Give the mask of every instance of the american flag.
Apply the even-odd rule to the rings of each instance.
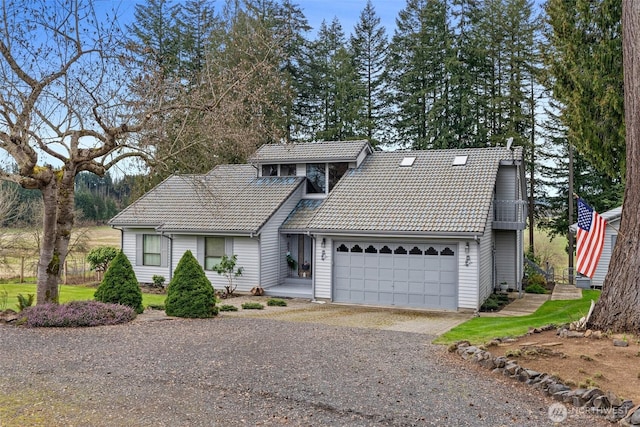
[[[578,198],[578,205],[577,252],[577,271],[587,277],[592,278],[594,274],[603,249],[606,221],[590,206],[582,199]]]

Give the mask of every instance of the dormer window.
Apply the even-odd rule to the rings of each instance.
[[[337,163],[310,163],[306,165],[307,189],[307,194],[328,194],[347,171],[349,166],[349,162],[339,162]]]
[[[278,165],[272,164],[268,164],[266,165],[262,165],[262,175],[263,177],[274,176],[278,176]]]
[[[311,163],[306,165],[307,189],[307,194],[311,194],[326,193],[326,163]]]
[[[295,164],[283,164],[281,165],[280,166],[280,176],[296,176],[297,174],[297,165]]]
[[[261,171],[262,172],[261,176],[265,177],[274,176],[297,176],[297,168],[296,164],[263,164]]]

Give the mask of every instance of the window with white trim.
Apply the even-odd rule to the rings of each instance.
[[[161,253],[162,249],[161,240],[162,237],[160,235],[156,235],[145,234],[143,237],[143,265],[148,266],[161,266]]]
[[[206,270],[212,270],[216,265],[220,263],[222,257],[225,253],[225,237],[206,237],[205,240],[204,268]]]

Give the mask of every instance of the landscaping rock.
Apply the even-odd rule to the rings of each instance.
[[[584,332],[572,331],[568,331],[566,335],[566,338],[582,338],[586,335],[585,334]]]
[[[600,396],[604,394],[600,389],[596,388],[592,388],[588,390],[581,396],[585,401],[589,401],[595,397]]]
[[[597,339],[601,339],[603,335],[602,331],[601,331],[597,330],[599,331],[594,331],[591,337]]]
[[[630,417],[629,421],[631,424],[632,425],[640,425],[640,409],[636,409]]]
[[[561,383],[554,383],[549,386],[548,391],[549,395],[554,395],[559,392],[566,391],[570,391],[570,387],[567,386]]]
[[[496,367],[500,368],[504,368],[506,365],[507,360],[506,357],[502,356],[501,356],[494,358],[494,361],[496,365]]]
[[[629,345],[627,341],[615,339],[613,341],[613,345],[617,347],[626,347]]]
[[[611,404],[607,396],[605,395],[601,395],[603,396],[598,396],[594,398],[593,403],[593,407],[594,407],[603,412],[604,412],[610,408],[611,408]]]
[[[625,400],[619,405],[613,405],[613,407],[609,414],[606,417],[607,420],[613,423],[617,422],[621,420],[626,417],[628,412],[633,408],[633,402],[630,400]]]

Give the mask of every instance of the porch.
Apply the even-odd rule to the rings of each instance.
[[[289,277],[284,279],[283,283],[279,285],[269,287],[264,289],[264,295],[268,296],[277,297],[300,298],[310,299],[313,297],[312,292],[312,278],[293,278]]]

